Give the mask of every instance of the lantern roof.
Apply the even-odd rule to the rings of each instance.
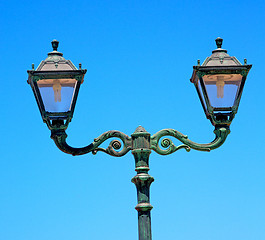
[[[214,41],[216,41],[217,49],[216,49],[212,51],[212,55],[209,57],[207,57],[201,66],[207,67],[220,66],[242,66],[242,64],[238,61],[236,57],[231,57],[228,53],[227,55],[227,50],[223,49],[222,50],[222,45],[223,39],[219,37]]]
[[[48,57],[43,61],[40,64],[37,68],[36,71],[65,71],[78,70],[70,60],[66,60],[63,56],[63,53],[57,51],[59,43],[59,41],[55,40],[54,39],[51,43],[53,48],[53,51],[48,53]]]

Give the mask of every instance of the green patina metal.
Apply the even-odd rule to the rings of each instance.
[[[229,126],[237,111],[245,80],[251,65],[246,65],[246,59],[244,66],[238,64],[238,61],[233,57],[226,55],[226,50],[221,49],[222,43],[222,39],[218,38],[216,41],[218,49],[212,52],[217,54],[212,58],[207,58],[201,67],[198,59],[198,66],[194,66],[194,70],[191,80],[194,83],[204,110],[207,116],[215,127],[214,133],[216,138],[211,142],[207,144],[200,144],[189,140],[187,136],[173,129],[164,129],[151,136],[143,127],[139,126],[134,133],[129,136],[119,131],[114,130],[103,133],[87,146],[79,148],[69,146],[66,141],[67,135],[65,131],[72,118],[79,88],[83,80],[86,70],[81,70],[81,63],[79,66],[80,70],[75,69],[68,71],[39,71],[40,66],[44,66],[48,62],[58,67],[60,63],[74,65],[69,61],[62,59],[62,54],[57,51],[58,43],[55,39],[52,43],[53,52],[49,53],[47,59],[40,64],[35,72],[34,67],[28,71],[29,75],[28,83],[31,85],[43,119],[51,131],[51,137],[54,141],[57,147],[63,152],[74,155],[81,155],[89,153],[95,154],[100,151],[115,157],[122,157],[130,151],[134,155],[136,176],[131,179],[137,190],[137,204],[135,208],[138,213],[138,224],[139,240],[151,240],[151,211],[153,207],[150,203],[150,186],[155,179],[148,174],[149,170],[149,156],[152,150],[161,155],[166,155],[171,154],[180,149],[184,149],[189,152],[192,149],[200,151],[210,151],[219,147],[224,143],[230,131]],[[73,106],[69,112],[46,112],[37,83],[40,79],[51,78],[61,78],[61,76],[75,78],[78,82],[76,91],[73,98]],[[239,89],[233,106],[229,108],[221,108],[217,109],[211,106],[202,77],[208,74],[242,74],[242,82]],[[232,65],[230,66],[207,66],[207,63],[217,59],[221,64],[227,60],[237,62],[236,66]],[[183,144],[176,146],[169,137],[175,138]],[[112,138],[107,148],[102,148],[101,144]],[[202,89],[198,89],[200,81]]]
[[[190,151],[191,148],[196,150],[203,151],[208,151],[208,152],[221,146],[230,132],[229,127],[216,127],[215,131],[214,132],[216,136],[214,140],[210,143],[206,144],[199,144],[192,141],[188,139],[188,136],[184,135],[176,130],[172,129],[166,129],[162,130],[155,134],[151,137],[151,149],[162,155],[167,155],[173,153],[178,150],[183,148],[187,150],[185,151]],[[171,139],[167,138],[162,139],[161,142],[161,146],[166,149],[164,150],[159,147],[159,141],[162,137],[166,137],[164,136],[169,136],[173,137],[177,139],[184,144],[177,146],[176,147],[173,143]]]
[[[138,212],[138,224],[139,240],[152,240],[151,229],[151,215],[150,211],[151,211],[153,207],[150,203],[150,186],[154,179],[153,177],[148,174],[149,168],[149,156],[151,152],[150,145],[150,133],[146,132],[146,130],[142,127],[140,125],[132,135],[133,146],[132,153],[135,159],[135,170],[138,174],[132,178],[132,182],[136,185],[137,193],[137,197],[138,203],[135,208]]]
[[[92,154],[96,154],[99,150],[100,151],[104,152],[112,156],[120,157],[125,155],[127,153],[132,149],[132,141],[130,137],[123,133],[118,131],[109,131],[102,134],[97,138],[95,138],[93,143],[90,144],[85,147],[80,148],[76,148],[69,146],[66,142],[67,135],[64,129],[57,125],[53,125],[52,128],[51,133],[51,137],[54,141],[57,147],[62,151],[66,153],[70,154],[74,156],[88,154],[86,153],[92,152]],[[119,138],[123,143],[123,147],[120,151],[119,149],[121,148],[122,144],[119,140],[116,139],[112,141],[106,149],[99,147],[101,144],[111,138]]]
[[[122,132],[116,131],[109,131],[104,133],[94,140],[94,142],[85,147],[79,148],[70,147],[66,142],[67,135],[64,129],[57,125],[58,126],[53,126],[51,137],[54,141],[57,147],[63,152],[74,155],[82,155],[91,152],[95,155],[99,150],[112,156],[119,157],[123,156],[131,151],[135,159],[135,171],[137,172],[136,176],[132,178],[132,182],[136,185],[138,203],[135,208],[138,212],[138,224],[139,240],[152,240],[151,231],[151,211],[153,207],[150,203],[150,186],[154,179],[153,177],[148,174],[149,168],[149,156],[152,150],[162,155],[167,155],[183,148],[189,151],[193,149],[201,151],[210,151],[219,147],[224,143],[227,137],[230,132],[229,127],[217,126],[214,132],[216,136],[212,142],[207,144],[199,144],[189,140],[187,136],[173,129],[165,129],[158,132],[152,136],[143,127],[139,126],[134,133],[130,137]],[[166,136],[170,136],[175,138],[184,144],[177,147],[173,143],[171,139],[167,138],[162,139],[160,144],[161,148],[159,145],[160,139]],[[110,138],[117,138],[111,141],[108,147],[104,149],[99,146]],[[118,137],[121,140],[117,140]]]

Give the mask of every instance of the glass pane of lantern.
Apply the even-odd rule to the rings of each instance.
[[[75,89],[77,81],[74,79],[42,79],[37,82],[41,95],[45,109],[48,112],[66,112],[70,110]]]
[[[198,81],[198,88],[200,96],[200,99],[202,99],[203,108],[206,109],[206,105],[207,107],[205,100],[202,89],[201,84],[199,78]]]
[[[216,74],[214,75],[204,75],[203,79],[206,89],[211,106],[215,108],[219,108],[232,107],[234,104],[235,99],[241,83],[242,77],[240,74]]]

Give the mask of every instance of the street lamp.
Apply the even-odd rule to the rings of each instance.
[[[152,150],[162,155],[168,155],[182,148],[187,150],[193,149],[201,151],[210,151],[219,147],[223,144],[230,131],[229,127],[237,111],[242,92],[247,75],[252,65],[247,65],[245,58],[243,66],[235,57],[230,57],[225,50],[221,48],[222,44],[222,39],[217,37],[216,41],[217,47],[201,66],[198,59],[198,65],[193,67],[193,72],[191,81],[195,86],[207,118],[209,118],[214,127],[215,138],[211,143],[205,144],[201,144],[193,142],[185,135],[173,129],[165,129],[158,132],[151,136],[143,127],[139,126],[131,136],[129,136],[119,131],[109,131],[102,134],[86,147],[76,148],[69,146],[66,142],[67,135],[65,131],[72,118],[79,89],[83,81],[86,70],[81,68],[81,63],[78,70],[70,60],[65,60],[62,53],[57,51],[59,41],[55,40],[52,41],[53,52],[48,53],[48,58],[40,63],[37,69],[32,64],[32,70],[28,71],[28,82],[31,86],[33,91],[43,120],[51,131],[51,137],[59,149],[66,153],[74,155],[82,155],[91,152],[95,155],[99,150],[112,156],[119,157],[123,156],[131,151],[135,159],[135,166],[136,176],[132,178],[132,182],[136,185],[138,205],[135,207],[138,212],[138,224],[139,240],[151,240],[151,219],[150,212],[153,207],[150,203],[150,185],[155,179],[148,174],[149,168],[149,156]],[[107,148],[100,147],[101,144],[110,138],[114,138]],[[179,140],[183,144],[176,146],[167,136],[173,137]]]

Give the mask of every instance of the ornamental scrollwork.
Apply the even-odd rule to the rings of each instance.
[[[180,140],[185,139],[186,139],[189,137],[173,129],[165,129],[158,132],[151,137],[151,149],[155,151],[159,154],[163,155],[167,155],[173,153],[178,150],[183,148],[187,151],[190,151],[190,147],[188,145],[184,144],[178,146],[174,145],[171,139],[167,138],[162,139],[161,142],[161,146],[166,149],[161,149],[159,145],[159,142],[161,138],[167,136],[171,136],[176,138],[182,142],[184,142]]]
[[[104,152],[112,156],[119,157],[123,156],[131,150],[133,149],[132,138],[125,134],[121,132],[115,130],[106,132],[101,135],[97,138],[90,144],[85,147],[80,148],[76,148],[69,146],[66,142],[67,135],[64,129],[57,128],[55,129],[51,129],[51,137],[54,141],[58,148],[62,151],[69,154],[76,155],[82,155],[91,152],[95,154],[99,151]],[[173,153],[178,150],[183,148],[187,151],[193,149],[201,151],[210,151],[219,147],[223,144],[230,131],[228,126],[220,125],[216,127],[214,132],[216,137],[211,143],[205,144],[200,144],[189,140],[187,136],[173,129],[165,129],[160,131],[153,135],[150,139],[150,149],[162,155],[167,155]],[[184,144],[177,146],[175,145],[170,138],[162,138],[167,136],[174,137]],[[118,138],[111,141],[107,148],[100,147],[100,145],[110,138]],[[161,139],[161,147],[158,145]]]
[[[67,135],[64,130],[60,129],[56,129],[58,130],[52,130],[51,138],[52,138],[59,149],[64,152],[69,154],[76,155],[82,155],[91,152],[95,154],[99,151],[101,151],[113,156],[119,157],[123,156],[132,149],[132,141],[130,137],[123,133],[115,130],[106,132],[100,135],[98,138],[94,139],[94,142],[86,146],[87,147],[76,148],[69,146],[66,142]],[[106,149],[104,148],[99,147],[100,145],[110,138],[119,138],[120,140],[115,139],[111,141],[109,145]],[[122,144],[123,142],[123,147],[121,150]]]
[[[92,153],[95,155],[98,151],[100,151],[104,152],[110,155],[118,157],[123,156],[132,149],[132,141],[130,137],[123,133],[118,131],[109,131],[105,133],[104,133],[100,136],[98,138],[94,139],[94,145],[97,146],[101,145],[103,142],[110,138],[114,138],[112,137],[119,138],[122,142],[122,143],[118,140],[116,139],[111,141],[109,145],[106,149],[97,147],[93,150],[92,149]],[[123,142],[123,147],[121,150],[122,144]]]
[[[202,144],[196,143],[188,139],[188,136],[185,135],[173,129],[165,129],[158,132],[151,137],[151,149],[158,153],[159,154],[163,155],[167,155],[173,153],[178,150],[183,148],[187,151],[189,151],[193,149],[201,151],[210,151],[213,149],[217,148],[223,144],[230,131],[228,127],[221,126],[217,128],[216,128],[214,132],[216,136],[214,140],[210,143],[206,144]],[[161,147],[159,146],[159,142],[161,138],[166,136],[170,136],[175,138],[184,144],[177,146],[173,143],[171,139],[167,138],[162,139],[160,144],[165,149],[161,149]]]

